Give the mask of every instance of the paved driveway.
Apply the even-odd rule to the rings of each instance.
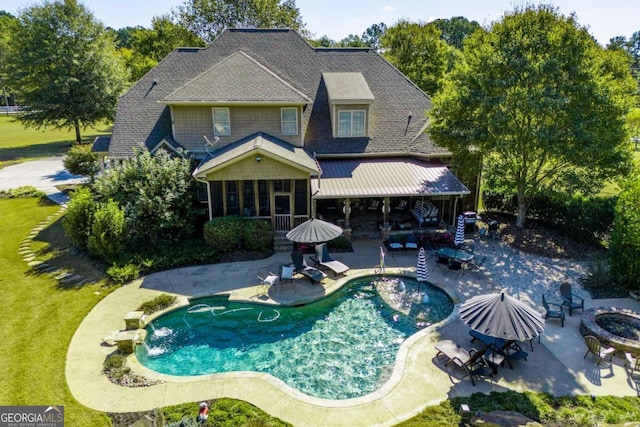
[[[24,186],[32,186],[46,193],[49,198],[58,203],[62,204],[67,201],[66,196],[57,189],[56,186],[67,184],[75,184],[85,182],[88,178],[78,175],[73,175],[64,168],[63,161],[63,156],[25,162],[0,169],[0,190],[6,190],[13,189]]]

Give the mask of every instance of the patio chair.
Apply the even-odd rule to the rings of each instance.
[[[587,351],[583,358],[586,358],[589,352],[598,358],[597,365],[599,366],[602,360],[608,356],[611,363],[612,361],[612,355],[615,350],[613,347],[609,347],[603,346],[595,336],[589,335],[584,336],[585,343],[587,346]]]
[[[474,377],[486,376],[489,372],[489,368],[488,364],[484,358],[484,350],[478,351],[473,348],[468,350],[462,347],[450,340],[442,340],[435,344],[436,354],[436,358],[442,355],[446,357],[445,365],[452,363],[463,369],[470,378],[474,387],[475,383]]]
[[[293,285],[294,273],[295,270],[293,265],[282,265],[280,268],[279,281],[283,284],[287,281]]]
[[[298,250],[291,252],[291,257],[294,267],[296,273],[302,274],[310,279],[312,283],[316,283],[322,281],[327,275],[320,270],[307,264],[302,252]]]
[[[417,237],[413,234],[408,234],[404,246],[405,252],[406,254],[406,250],[418,250],[418,242]]]
[[[372,200],[367,208],[369,210],[373,211],[377,211],[379,207],[380,201],[378,200]]]
[[[406,201],[408,200],[402,200],[393,208],[396,210],[400,211],[404,211],[406,208],[408,202]]]
[[[260,284],[262,287],[265,294],[269,288],[277,284],[279,280],[279,276],[274,273],[266,271],[264,267],[260,269],[264,271],[259,271],[257,277],[260,281]]]
[[[562,305],[560,304],[547,302],[543,293],[542,296],[542,302],[543,306],[546,311],[544,317],[546,321],[546,319],[555,318],[560,319],[562,327],[564,327],[565,315],[562,309]],[[552,309],[551,306],[557,307],[557,309]]]
[[[393,256],[394,252],[399,251],[404,251],[405,247],[396,235],[390,235],[388,240],[384,242],[384,244],[387,249],[387,251],[391,253],[393,258]]]
[[[470,271],[471,272],[479,273],[484,266],[486,262],[487,258],[487,256],[483,256],[479,258],[475,258],[470,261],[466,263],[466,270]]]
[[[571,283],[565,282],[560,285],[560,291],[561,297],[563,301],[562,306],[568,306],[570,315],[571,317],[573,309],[580,309],[584,311],[584,299],[576,295],[573,295],[572,292]]]
[[[630,370],[631,375],[638,373],[640,374],[640,357],[635,356],[629,352],[625,352],[625,359],[624,366]]]
[[[325,242],[321,244],[316,245],[315,249],[316,253],[316,257],[315,261],[317,264],[327,268],[332,271],[336,274],[341,274],[349,270],[351,268],[339,261],[332,259],[329,253]]]

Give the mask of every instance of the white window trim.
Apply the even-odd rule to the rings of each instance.
[[[299,134],[298,110],[298,108],[294,107],[282,107],[281,110],[281,131],[282,135],[291,136],[295,136]],[[284,114],[285,110],[293,110],[295,113],[295,132],[293,133],[285,133],[285,127]]]
[[[213,132],[214,136],[230,136],[231,134],[231,119],[230,112],[229,108],[221,108],[214,107],[212,110],[213,128]],[[226,110],[228,119],[228,124],[229,132],[227,133],[221,133],[217,131],[216,126],[216,113],[215,115],[216,110]]]
[[[367,117],[366,110],[338,110],[338,119],[336,124],[337,126],[337,131],[338,137],[361,137],[366,136],[367,130]],[[353,115],[357,112],[363,112],[363,134],[354,134],[353,127],[354,129],[354,124]],[[349,113],[350,117],[350,128],[348,134],[340,134],[340,115],[343,113]]]

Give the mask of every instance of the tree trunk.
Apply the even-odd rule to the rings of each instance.
[[[518,205],[517,212],[516,224],[515,224],[517,228],[523,228],[525,223],[528,205],[525,195],[518,191],[517,200]]]
[[[82,142],[81,137],[79,122],[77,121],[76,120],[74,124],[76,136],[76,141],[79,145]]]

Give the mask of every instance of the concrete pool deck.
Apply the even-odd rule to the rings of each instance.
[[[167,377],[152,372],[137,364],[133,368],[151,378],[161,378],[165,382],[150,387],[132,388],[114,385],[101,373],[103,361],[116,349],[103,343],[103,338],[116,330],[123,329],[125,314],[161,293],[174,293],[183,301],[187,298],[222,293],[230,294],[230,298],[266,303],[296,304],[322,297],[357,275],[372,273],[378,267],[379,243],[371,241],[353,241],[354,252],[335,254],[336,258],[353,268],[340,280],[327,279],[323,285],[311,285],[307,279],[296,279],[294,284],[277,285],[266,292],[258,284],[257,273],[262,267],[275,272],[280,264],[290,264],[289,253],[279,253],[262,260],[191,267],[152,274],[124,286],[105,297],[85,318],[72,338],[67,356],[66,375],[70,391],[81,404],[105,412],[128,412],[145,411],[164,406],[227,397],[246,400],[270,414],[296,426],[390,426],[420,413],[425,407],[454,396],[467,396],[476,392],[536,390],[559,395],[591,394],[595,395],[638,396],[638,385],[627,373],[620,358],[598,367],[592,358],[583,359],[586,349],[579,330],[581,312],[567,318],[563,329],[557,321],[549,320],[539,344],[535,339],[532,352],[528,343],[522,348],[529,352],[528,361],[515,361],[513,369],[501,368],[495,377],[476,381],[476,386],[457,369],[445,366],[435,355],[434,343],[442,339],[451,339],[464,346],[471,347],[468,329],[454,313],[449,320],[412,336],[401,347],[391,378],[376,392],[359,398],[336,401],[316,398],[302,394],[269,375],[254,373],[229,373],[195,377]],[[458,274],[436,267],[429,261],[430,281],[456,295],[463,301],[474,295],[499,291],[500,287],[487,274]],[[386,256],[387,273],[415,274],[416,252]],[[628,298],[612,300],[585,300],[585,308],[606,305],[640,311],[640,302]]]

